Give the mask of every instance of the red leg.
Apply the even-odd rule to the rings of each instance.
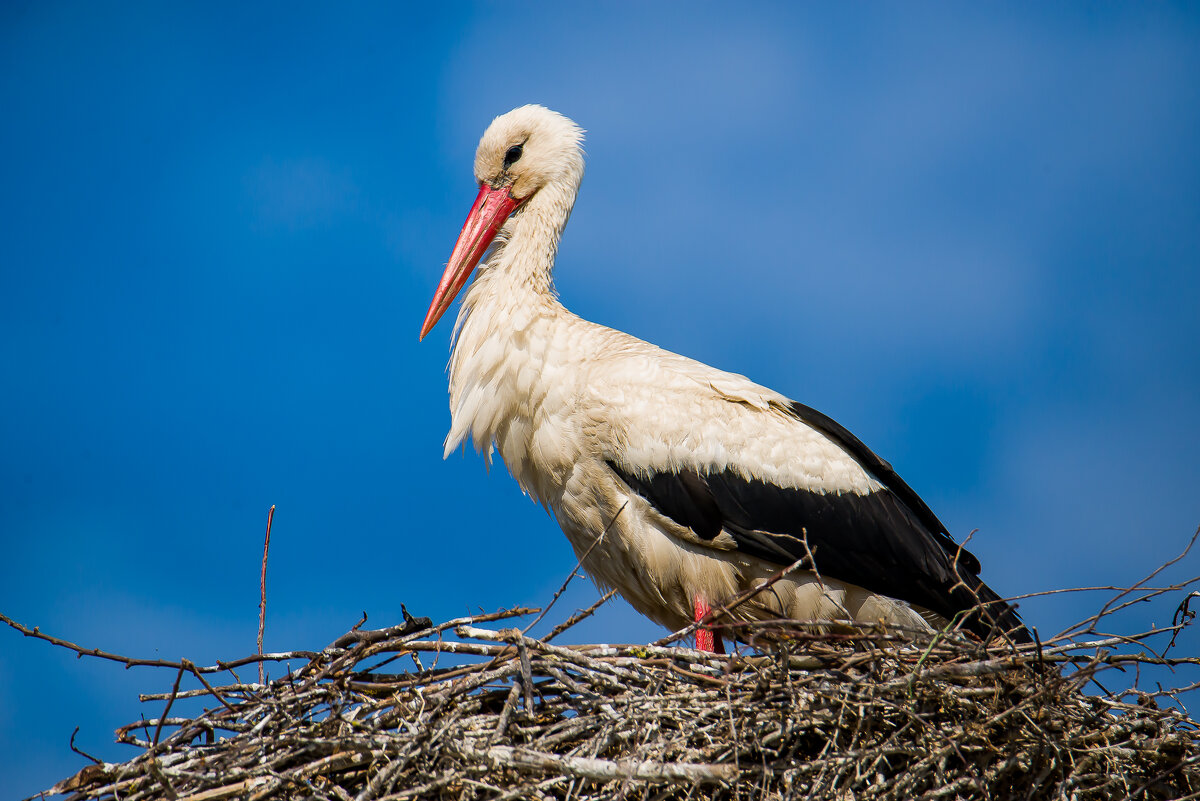
[[[703,651],[720,654],[726,654],[721,636],[709,628],[698,628],[695,633],[696,648]],[[700,596],[695,596],[694,601],[694,621],[698,622],[708,615],[711,609],[706,601]]]

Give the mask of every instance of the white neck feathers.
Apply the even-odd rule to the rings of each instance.
[[[509,437],[512,426],[529,429],[536,409],[545,393],[540,384],[555,321],[567,316],[555,294],[551,274],[560,238],[574,203],[578,187],[578,177],[573,181],[557,181],[544,186],[504,225],[490,254],[477,270],[476,277],[464,295],[455,328],[456,333],[449,367],[452,426],[445,443],[446,456],[471,436],[475,446],[489,463],[497,439]],[[517,448],[501,448],[511,473],[521,481],[523,453],[516,436]]]

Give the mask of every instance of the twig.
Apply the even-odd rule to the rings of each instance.
[[[71,751],[85,757],[94,763],[100,765],[104,764],[101,760],[87,753],[76,747],[75,742],[75,738],[80,730],[80,726],[76,726],[70,736],[69,745]]]
[[[597,609],[616,595],[618,590],[612,588],[600,598],[585,609],[576,612],[564,622],[557,625],[542,640],[546,642],[550,642],[559,635],[593,614]]]
[[[1163,563],[1141,580],[1127,588],[1123,589],[1106,602],[1100,611],[1069,628],[1055,638],[1061,637],[1071,632],[1081,631],[1085,633],[1094,632],[1095,624],[1116,609],[1122,608],[1126,605],[1118,606],[1118,601],[1139,590],[1143,590],[1147,584],[1163,571],[1186,557],[1191,551],[1200,535],[1200,526],[1198,526],[1183,551],[1173,558]],[[1152,595],[1162,594],[1153,591]]]
[[[474,760],[501,764],[521,771],[548,772],[598,780],[679,781],[695,784],[711,784],[731,781],[737,776],[735,767],[731,765],[657,762],[624,760],[616,761],[549,754],[530,749],[501,746],[492,746],[485,751],[464,749],[465,754]]]
[[[286,661],[298,659],[312,660],[320,656],[319,652],[299,650],[290,652],[272,653],[251,656],[227,662],[218,662],[212,666],[196,666],[190,669],[183,666],[182,662],[159,659],[147,659],[125,656],[95,648],[87,648],[61,638],[42,633],[38,627],[27,627],[0,613],[0,621],[28,637],[39,639],[74,652],[81,658],[87,656],[122,663],[126,668],[135,667],[163,667],[177,670],[181,668],[204,673],[218,673],[234,668],[263,661]]]
[[[156,726],[153,737],[152,744],[152,748],[157,748],[162,728],[179,691],[180,684],[185,668],[181,665],[176,677],[170,696]]]
[[[592,552],[603,540],[622,512],[628,504],[627,500],[617,511],[607,525],[579,559],[576,565],[553,596],[551,600],[536,618],[523,629],[522,633],[527,634],[536,624],[542,620],[567,588],[571,581],[575,578],[585,561]]]
[[[230,712],[236,713],[236,711],[226,700],[205,678],[202,672],[197,669],[189,660],[183,659],[181,662],[182,666],[186,668],[201,682],[208,692]],[[262,657],[261,650],[259,656]]]
[[[1196,618],[1197,614],[1189,608],[1192,599],[1200,597],[1200,592],[1194,591],[1187,594],[1180,603],[1172,616],[1172,628],[1175,629],[1168,644],[1161,654],[1165,657],[1167,652],[1175,646],[1178,635],[1185,628]]]
[[[272,505],[269,509],[265,535],[260,577],[260,599],[257,644],[257,652],[260,657],[263,653],[263,647],[265,624],[266,594],[266,577],[269,547],[274,513],[276,506]],[[261,660],[258,664],[259,684],[265,683],[264,665]]]

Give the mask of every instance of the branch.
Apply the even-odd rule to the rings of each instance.
[[[259,656],[263,656],[263,647],[265,623],[266,595],[266,573],[273,518],[276,506],[272,505],[269,510],[264,543],[264,547],[261,565],[259,618],[257,642],[257,652]],[[260,661],[258,665],[259,684],[265,683],[264,664]]]
[[[601,781],[619,779],[656,782],[679,782],[697,784],[713,784],[733,781],[737,776],[737,767],[731,764],[707,764],[625,760],[615,761],[592,758],[554,755],[530,749],[505,746],[493,746],[485,750],[466,747],[462,749],[464,755],[476,761],[499,765],[527,772],[554,773]]]

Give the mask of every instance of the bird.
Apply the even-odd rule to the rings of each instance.
[[[902,632],[930,632],[953,623],[986,640],[1002,634],[1018,644],[1032,639],[1016,610],[979,578],[980,561],[952,538],[941,521],[889,464],[833,419],[771,389],[584,319],[565,309],[554,288],[553,271],[559,244],[584,176],[583,130],[569,118],[539,105],[524,105],[493,119],[475,150],[474,175],[479,188],[419,331],[423,341],[461,293],[448,367],[451,419],[443,459],[470,441],[489,466],[496,452],[522,490],[552,513],[589,576],[603,589],[615,588],[640,614],[673,631],[694,627],[696,647],[723,654],[724,643],[709,614],[717,608],[739,623],[784,618],[846,625],[881,624]]]

